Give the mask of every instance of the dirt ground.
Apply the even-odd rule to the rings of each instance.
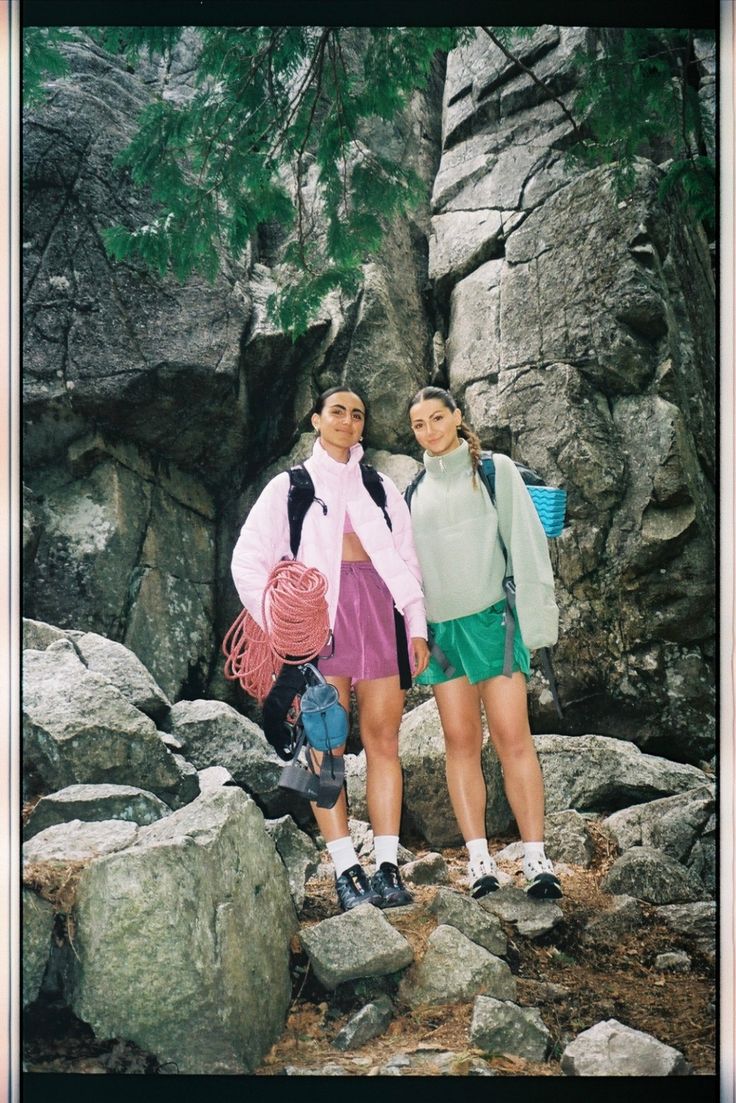
[[[571,1039],[600,1020],[614,1018],[681,1051],[697,1075],[712,1075],[716,1073],[715,966],[698,953],[689,937],[673,933],[655,920],[654,909],[642,904],[646,920],[636,931],[605,946],[581,946],[579,935],[586,918],[610,906],[610,899],[598,886],[614,857],[602,833],[596,832],[597,854],[592,868],[561,867],[564,896],[559,902],[565,918],[551,933],[535,940],[518,936],[508,924],[509,963],[517,981],[517,1002],[538,1007],[554,1041],[547,1061],[540,1064],[503,1056],[485,1058],[470,1047],[468,1038],[473,1002],[399,1011],[383,1036],[344,1053],[331,1046],[336,1035],[350,1017],[378,988],[358,982],[328,993],[314,980],[296,937],[292,947],[293,994],[284,1031],[255,1075],[283,1075],[287,1067],[318,1071],[328,1064],[339,1064],[347,1075],[374,1075],[398,1052],[425,1056],[417,1075],[433,1075],[432,1053],[457,1053],[453,1073],[464,1075],[469,1059],[483,1059],[498,1076],[560,1076],[560,1054]],[[30,1072],[169,1073],[177,1070],[159,1066],[155,1058],[123,1040],[100,1042],[69,1011],[35,1004],[24,1025],[24,1069]],[[422,953],[437,919],[426,910],[437,886],[415,886],[415,907],[386,915],[411,944],[417,958]],[[338,912],[332,879],[318,875],[309,882],[301,923],[309,926]],[[657,953],[684,948],[693,960],[688,973],[661,972],[653,967]],[[449,848],[441,851],[449,867],[451,887],[464,891],[465,850]],[[566,994],[540,990],[540,981],[567,989]],[[519,876],[516,863],[500,862],[501,869],[513,876]],[[494,850],[511,840],[494,840]]]

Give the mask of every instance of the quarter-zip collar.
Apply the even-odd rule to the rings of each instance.
[[[469,473],[471,469],[469,448],[466,440],[461,439],[459,446],[448,453],[440,456],[435,456],[425,450],[423,458],[428,475],[434,478],[443,478],[455,476],[465,472]]]

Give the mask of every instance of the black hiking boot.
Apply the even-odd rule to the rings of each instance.
[[[413,903],[413,897],[403,884],[397,865],[384,861],[371,879],[371,885],[374,891],[380,895],[382,902],[381,907],[386,908],[405,906]]]
[[[344,912],[362,904],[371,904],[379,908],[383,906],[382,896],[373,890],[365,872],[360,864],[356,863],[336,878],[336,890],[340,907]]]

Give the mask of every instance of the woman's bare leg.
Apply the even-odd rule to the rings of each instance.
[[[446,749],[446,775],[451,804],[461,832],[465,841],[486,837],[485,819],[487,794],[481,764],[482,732],[479,691],[464,676],[432,686],[443,729]]]
[[[398,733],[403,713],[405,694],[401,688],[398,675],[356,682],[356,690],[361,738],[366,756],[366,782],[368,813],[374,835],[398,835],[401,814],[402,776],[398,753]]]
[[[480,683],[478,687],[485,709],[491,738],[503,771],[505,792],[523,841],[542,841],[544,837],[544,789],[541,769],[529,726],[527,704],[526,677],[518,670],[510,677],[498,676]]]

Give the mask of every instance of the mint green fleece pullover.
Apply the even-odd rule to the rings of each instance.
[[[436,623],[476,613],[505,598],[502,582],[506,573],[515,576],[517,617],[522,637],[529,650],[555,644],[558,633],[558,610],[554,596],[554,584],[546,536],[528,492],[513,462],[504,454],[494,453],[496,503],[495,507],[478,477],[474,488],[468,444],[463,440],[458,448],[440,457],[424,452],[426,475],[417,486],[410,504],[414,537],[422,574],[427,620]],[[507,551],[508,567],[498,535],[500,530]]]

